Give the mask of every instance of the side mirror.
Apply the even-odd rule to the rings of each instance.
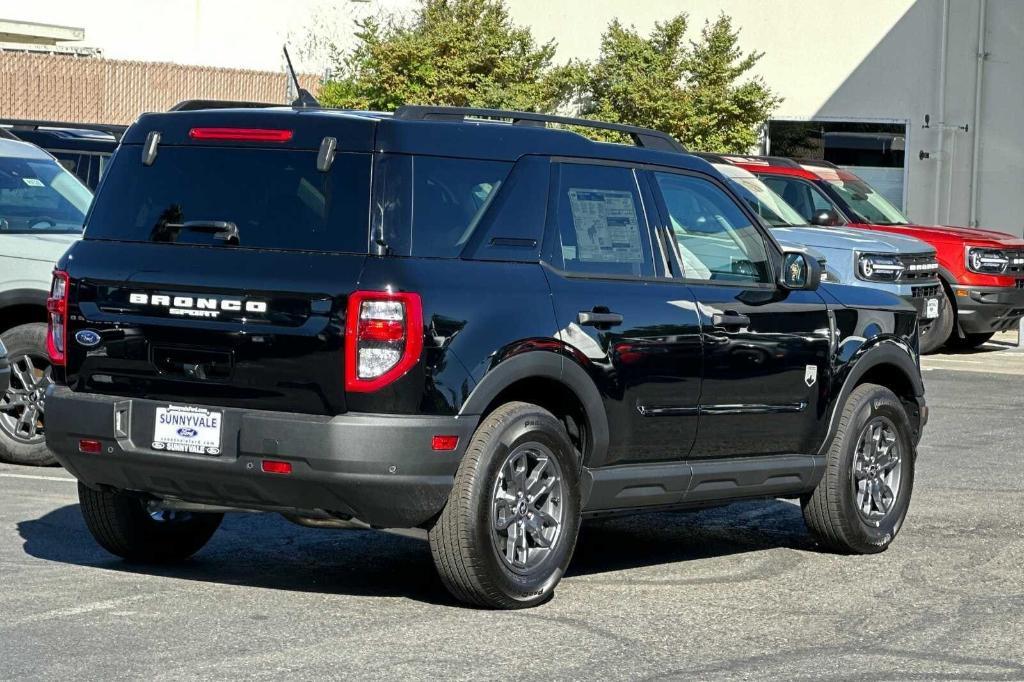
[[[812,217],[811,224],[817,226],[829,227],[838,225],[840,221],[838,214],[832,210],[822,210],[816,212]]]
[[[817,289],[821,280],[822,267],[817,258],[806,253],[797,251],[786,251],[783,255],[783,267],[779,283],[786,290],[805,290],[812,291]]]

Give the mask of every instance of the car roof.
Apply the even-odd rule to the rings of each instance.
[[[536,154],[602,159],[667,166],[716,173],[705,161],[685,153],[594,141],[573,131],[534,125],[514,125],[509,123],[471,118],[456,120],[407,119],[380,112],[283,107],[212,109],[143,114],[122,137],[122,144],[142,144],[151,132],[160,132],[160,145],[190,144],[189,131],[195,127],[226,127],[287,129],[293,132],[292,138],[279,146],[287,148],[317,150],[325,137],[336,137],[338,151],[403,153],[503,161],[513,161],[525,155]]]
[[[740,155],[722,155],[729,162],[756,173],[766,173],[793,176],[811,180],[857,180],[857,175],[825,160],[763,156]]]
[[[20,139],[37,145],[47,149],[104,153],[112,153],[117,145],[116,137],[111,133],[102,131],[66,128],[24,129],[13,128],[7,130]]]
[[[4,138],[0,138],[0,157],[15,158],[44,159],[53,160],[52,156],[42,149],[35,145],[24,141]]]

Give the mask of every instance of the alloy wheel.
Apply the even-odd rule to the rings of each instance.
[[[491,519],[491,531],[494,548],[509,569],[521,573],[528,572],[542,563],[558,543],[564,520],[562,498],[563,475],[557,459],[547,447],[538,443],[526,443],[514,449],[506,458],[500,469],[492,491]]]
[[[47,360],[38,356],[25,354],[10,358],[10,387],[0,399],[0,429],[7,436],[20,443],[34,445],[43,441],[45,437],[45,396],[47,388],[52,384],[52,368]]]
[[[877,527],[895,508],[899,497],[903,462],[900,441],[896,426],[887,416],[875,416],[864,426],[858,439],[854,455],[852,481],[855,503],[862,520]]]

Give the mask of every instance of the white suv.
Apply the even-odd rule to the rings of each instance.
[[[51,381],[46,344],[46,305],[54,263],[81,234],[84,219],[92,198],[90,191],[48,153],[29,143],[0,137],[0,343],[0,348],[6,346],[10,367],[9,385],[0,394],[0,459],[17,463],[42,465],[56,462],[46,447],[44,436],[45,390]]]

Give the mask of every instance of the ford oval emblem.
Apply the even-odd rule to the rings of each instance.
[[[197,436],[198,432],[194,429],[186,427],[181,428],[177,429],[177,434],[184,438],[193,438]]]
[[[93,330],[86,329],[78,331],[75,335],[77,342],[82,345],[88,347],[93,347],[99,344],[101,340],[101,337],[99,333]]]

